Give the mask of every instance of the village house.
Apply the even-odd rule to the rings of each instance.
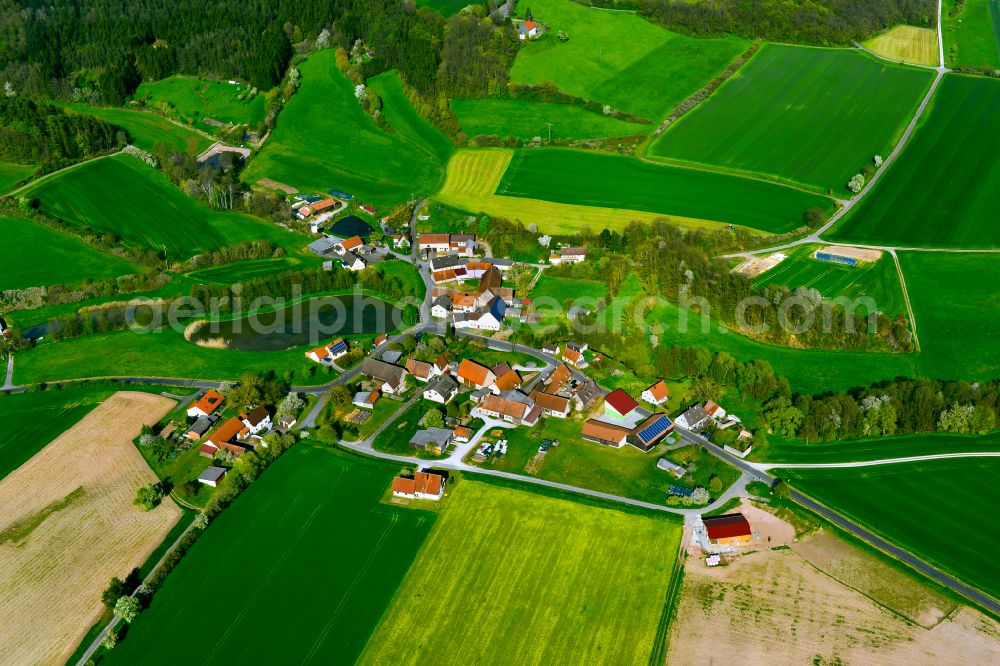
[[[445,428],[431,427],[418,431],[409,439],[410,448],[426,450],[436,454],[444,452],[452,440],[453,430]]]
[[[536,390],[531,393],[530,397],[533,402],[542,409],[543,414],[547,416],[553,416],[559,418],[566,418],[571,411],[569,399],[564,397],[542,392]]]
[[[561,349],[559,345],[555,343],[545,343],[542,348],[543,353],[553,356],[559,356]]]
[[[238,457],[253,447],[242,441],[249,433],[246,425],[239,418],[233,417],[222,424],[198,450],[201,455],[211,458],[219,451],[226,451]]]
[[[457,374],[458,379],[463,385],[472,387],[477,390],[486,388],[494,384],[496,380],[496,376],[489,368],[468,359],[463,359],[458,367]]]
[[[346,252],[341,258],[341,262],[345,269],[356,272],[364,270],[368,265],[368,261],[363,258],[354,252]]]
[[[199,441],[214,425],[219,418],[215,415],[198,418],[194,423],[189,426],[188,430],[184,433],[184,437],[191,441]]]
[[[376,337],[373,341],[373,351],[388,341],[388,334],[382,333]]]
[[[378,390],[372,390],[370,391],[362,391],[355,394],[352,401],[353,405],[364,409],[373,410],[381,395]]]
[[[565,349],[563,350],[561,358],[564,362],[570,363],[579,369],[584,369],[589,366],[584,357],[582,352],[567,345]]]
[[[360,372],[371,380],[382,393],[397,394],[405,391],[407,372],[405,368],[372,358],[367,358],[361,363]]]
[[[432,301],[431,315],[435,318],[446,318],[451,314],[453,307],[453,301],[450,295],[443,295],[436,298]]]
[[[473,411],[475,415],[502,420],[517,425],[524,425],[531,426],[536,423],[542,412],[542,408],[535,405],[529,397],[516,391],[511,391],[501,395],[489,395],[484,397]]]
[[[441,475],[416,471],[412,477],[399,476],[394,479],[392,485],[392,492],[393,496],[411,499],[418,499],[438,501],[442,498],[445,486],[445,480]]]
[[[622,389],[617,389],[605,396],[605,406],[604,415],[606,419],[613,421],[625,421],[639,406],[637,402]]]
[[[578,263],[585,260],[587,253],[586,248],[580,247],[566,247],[550,254],[549,261],[552,265],[557,265],[565,263]]]
[[[418,360],[414,358],[411,358],[406,361],[405,366],[407,372],[421,382],[426,383],[435,377],[438,373],[436,366],[430,363]]]
[[[418,250],[421,254],[454,252],[458,256],[468,257],[473,255],[477,247],[475,234],[424,233],[419,233],[417,241]]]
[[[203,417],[207,417],[214,413],[224,401],[223,396],[214,389],[209,389],[202,397],[191,405],[187,410],[187,416],[192,418]]]
[[[272,424],[271,416],[267,408],[263,406],[258,406],[248,413],[241,414],[241,420],[250,435],[257,435],[268,432],[271,428]]]
[[[576,387],[573,393],[573,399],[577,409],[582,411],[590,408],[602,395],[601,389],[593,379],[588,378]]]
[[[683,467],[673,462],[666,458],[660,458],[657,463],[657,468],[666,471],[671,474],[676,478],[679,479],[685,475],[687,470]]]
[[[540,33],[541,27],[533,18],[529,7],[523,21],[519,24],[518,29],[519,37],[522,41],[530,39],[534,39],[538,37]]]
[[[326,345],[315,348],[305,353],[306,358],[315,362],[323,364],[331,364],[338,358],[345,355],[349,352],[349,348],[348,343],[344,340],[339,338]]]
[[[704,410],[701,405],[695,405],[687,410],[675,419],[675,423],[680,427],[692,431],[697,431],[702,429],[712,420]]]
[[[442,404],[447,404],[457,395],[459,386],[456,380],[449,375],[446,374],[441,376],[429,385],[423,394],[425,399]]]
[[[546,386],[547,393],[558,394],[569,383],[572,378],[572,371],[563,363],[559,363],[542,383]]]
[[[658,406],[669,400],[669,390],[665,382],[662,379],[657,382],[643,391],[641,397],[646,402]]]
[[[626,427],[605,422],[594,419],[590,419],[584,423],[581,432],[581,437],[586,440],[608,446],[619,448],[625,445],[630,429]]]
[[[518,388],[522,384],[523,380],[519,373],[504,363],[505,368],[493,367],[493,371],[497,378],[491,389],[494,393],[498,394]],[[503,373],[499,372],[502,368]]]
[[[354,235],[356,236],[341,240],[335,245],[335,250],[342,254],[361,248],[365,244],[360,236]]]
[[[499,331],[506,314],[507,307],[502,299],[495,297],[488,306],[480,308],[472,312],[455,314],[453,324],[456,329],[473,329],[495,331]]]
[[[472,429],[465,426],[456,426],[453,432],[453,437],[455,442],[466,443],[470,441],[474,433],[473,433]]]

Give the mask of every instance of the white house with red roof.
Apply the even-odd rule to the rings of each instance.
[[[622,389],[617,389],[605,396],[605,418],[612,419],[618,421],[625,421],[632,413],[639,406],[637,402]]]
[[[643,391],[641,397],[644,401],[657,406],[661,405],[669,399],[670,392],[664,380],[661,379],[657,382]]]
[[[445,486],[445,478],[438,474],[416,471],[412,477],[399,476],[394,479],[392,485],[392,492],[393,496],[411,499],[420,499],[437,501],[442,498]]]

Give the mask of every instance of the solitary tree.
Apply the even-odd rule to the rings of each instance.
[[[139,506],[148,511],[154,508],[159,504],[163,497],[163,490],[160,484],[148,483],[138,489],[133,504]]]
[[[113,577],[108,586],[102,594],[102,601],[107,608],[110,609],[114,608],[117,601],[124,593],[125,589],[125,585],[123,581],[117,577]]]
[[[103,647],[108,650],[113,650],[116,646],[118,642],[119,637],[117,632],[113,629],[109,630],[102,642]]]
[[[114,613],[120,616],[125,621],[130,623],[135,619],[139,612],[140,608],[139,600],[130,596],[121,596],[115,604]]]

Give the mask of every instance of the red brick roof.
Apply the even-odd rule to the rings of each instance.
[[[223,401],[224,400],[223,396],[213,389],[209,389],[201,399],[194,403],[193,402],[192,408],[196,407],[206,414],[208,415],[214,412]]]
[[[621,415],[627,414],[638,407],[638,403],[622,389],[617,389],[605,396],[605,402]]]
[[[653,396],[656,400],[661,401],[669,397],[669,391],[664,381],[662,379],[647,389]]]
[[[484,386],[490,383],[490,376],[492,373],[488,368],[468,359],[463,359],[458,368],[457,374],[460,379],[470,382],[480,386]]]
[[[353,236],[353,237],[346,239],[341,242],[342,247],[346,250],[350,250],[360,246],[363,242],[359,236]]]
[[[418,492],[430,495],[436,495],[440,494],[442,485],[442,477],[436,474],[432,474],[416,471],[413,478],[403,477],[397,477],[393,480],[392,487],[392,491],[411,495]]]
[[[752,531],[748,521],[741,513],[703,518],[707,533],[710,540],[714,540],[744,536],[750,536]]]

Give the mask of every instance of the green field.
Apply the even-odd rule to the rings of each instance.
[[[11,189],[15,184],[31,175],[36,169],[36,165],[27,165],[4,162],[0,162],[0,193],[5,193]]]
[[[953,68],[965,68],[991,72],[1000,68],[1000,5],[997,0],[966,0],[964,9],[954,16],[950,15],[956,4],[956,0],[943,0],[942,22],[946,65]]]
[[[1000,464],[996,459],[954,459],[851,469],[782,470],[781,474],[796,488],[866,526],[905,550],[955,575],[966,583],[1000,599],[1000,562],[992,550],[1000,529],[1000,517],[995,510],[1000,498],[1000,487],[996,482]]]
[[[925,375],[940,379],[980,379],[1000,377],[1000,347],[997,343],[997,331],[1000,326],[1000,262],[996,254],[966,254],[907,252],[899,255],[912,305],[921,346],[920,365]]]
[[[307,191],[325,192],[332,188],[352,194],[363,202],[385,207],[407,200],[413,195],[427,194],[437,189],[444,174],[444,164],[427,153],[424,146],[409,139],[409,132],[402,128],[395,133],[388,133],[378,128],[355,98],[353,85],[335,66],[333,49],[314,53],[300,65],[302,85],[283,110],[276,127],[262,150],[247,166],[243,177],[249,182],[267,178]]]
[[[121,258],[95,249],[74,237],[21,218],[0,215],[0,263],[3,267],[0,277],[0,290],[15,289],[58,284],[73,285],[81,283],[86,279],[96,280],[141,272],[138,268]]]
[[[306,237],[242,214],[215,211],[178,190],[159,172],[130,156],[122,155],[92,161],[41,183],[27,192],[41,200],[41,209],[50,216],[84,228],[121,237],[123,244],[165,251],[170,260],[182,259],[207,251],[249,240],[267,240],[292,252],[298,250],[309,241]]]
[[[219,516],[168,577],[151,604],[131,626],[126,638],[104,658],[108,664],[173,664],[193,659],[214,662],[352,664],[361,652],[434,523],[434,513],[385,506],[379,502],[398,467],[297,444],[287,452]],[[227,563],[240,569],[239,575],[212,574]],[[192,630],[192,619],[203,618],[204,630]]]
[[[300,262],[293,258],[288,257],[263,259],[243,261],[197,270],[187,274],[189,278],[202,282],[228,285],[297,268]]]
[[[653,647],[681,534],[681,524],[667,518],[631,514],[464,479],[452,492],[450,503],[425,544],[362,655],[361,664],[420,664],[433,655],[434,664],[507,663],[530,664],[646,664]]]
[[[824,192],[831,188],[845,194],[847,181],[878,154],[887,157],[933,79],[932,72],[890,65],[857,52],[765,44],[757,55],[706,101],[669,128],[652,146],[652,155],[672,161],[702,164],[734,170],[746,171],[812,186]]]
[[[1000,247],[1000,227],[996,223],[996,211],[1000,209],[1000,154],[990,138],[1000,135],[1000,81],[948,74],[942,82],[927,116],[890,169],[869,196],[828,235],[842,241],[910,247]]]
[[[66,106],[69,110],[82,114],[98,117],[110,123],[124,128],[131,136],[133,145],[150,152],[158,144],[162,143],[174,151],[198,154],[212,143],[211,139],[198,133],[151,112],[118,108],[98,107],[77,104]]]
[[[531,299],[536,302],[540,299],[552,299],[560,303],[570,300],[581,299],[594,299],[595,301],[604,297],[607,291],[606,285],[602,282],[569,278],[553,277],[544,272],[531,292]]]
[[[618,137],[646,134],[655,129],[655,125],[634,123],[594,113],[577,106],[512,99],[468,99],[452,101],[452,108],[457,116],[463,133],[470,137],[481,135],[497,135],[502,138],[513,137],[524,140],[540,137],[545,141],[549,136],[548,123],[552,123],[551,136],[554,141],[595,138]]]
[[[53,391],[7,395],[0,395],[0,411],[4,416],[4,427],[0,432],[0,480],[28,460],[58,436],[75,424],[112,393],[114,389],[80,389],[72,388],[61,391]]]
[[[884,459],[961,452],[1000,451],[1000,431],[985,436],[959,435],[948,433],[932,433],[879,438],[810,443],[799,440],[782,440],[776,437],[770,439],[764,455],[758,456],[755,448],[753,457],[766,462],[802,464],[833,463]]]
[[[530,4],[534,19],[551,27],[537,42],[528,43],[519,53],[511,71],[512,82],[523,84],[556,83],[563,92],[610,105],[616,109],[654,120],[662,119],[675,106],[708,83],[720,73],[748,47],[749,41],[738,38],[714,39],[696,39],[667,31],[632,13],[602,11],[581,6],[567,0],[536,0]],[[567,32],[569,40],[561,43],[557,38],[558,31]],[[527,4],[518,5],[518,13],[526,12]]]
[[[368,84],[380,97],[383,103],[382,112],[392,129],[405,141],[426,151],[441,164],[446,164],[455,148],[451,140],[418,114],[407,97],[400,77],[394,69],[369,79]]]
[[[521,197],[571,204],[628,209],[741,225],[773,233],[784,233],[803,226],[803,212],[815,205],[830,214],[833,207],[832,200],[779,185],[717,173],[651,164],[631,157],[568,149],[518,150],[501,182],[496,194],[511,197]]]
[[[317,385],[330,381],[334,377],[317,371],[320,367],[304,358],[304,354],[313,344],[284,351],[261,353],[257,352],[204,348],[185,341],[182,333],[168,329],[162,332],[143,334],[128,331],[94,334],[42,345],[17,355],[13,381],[19,385],[79,378],[135,376],[229,380],[236,380],[245,371],[265,373],[275,369],[281,374],[292,371],[296,385]]]
[[[148,106],[158,108],[169,115],[206,131],[213,132],[218,128],[203,122],[208,119],[228,124],[244,124],[255,126],[263,122],[265,111],[265,100],[263,91],[249,99],[239,99],[240,95],[248,96],[251,87],[247,84],[233,85],[226,82],[176,75],[154,82],[143,82],[135,92],[134,99],[141,100]]]
[[[755,279],[754,286],[775,285],[784,285],[794,289],[800,287],[816,289],[826,299],[852,299],[871,298],[877,310],[891,317],[906,312],[897,271],[891,256],[885,254],[878,262],[867,262],[854,267],[816,260],[811,255],[823,245],[806,245],[787,251],[788,257],[775,267]]]

